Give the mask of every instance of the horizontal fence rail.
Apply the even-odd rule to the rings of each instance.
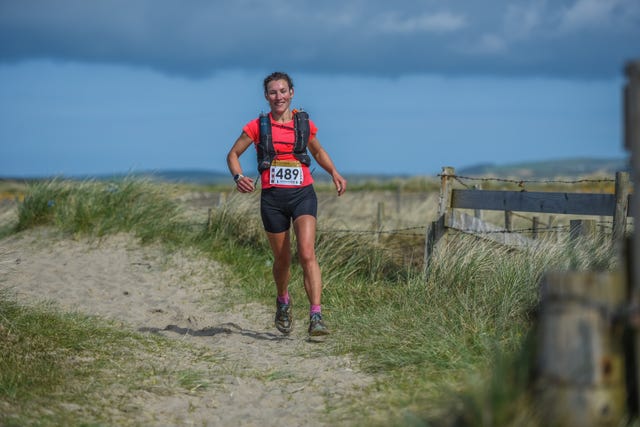
[[[614,194],[588,193],[544,192],[487,190],[464,190],[453,189],[451,197],[451,208],[509,211],[577,215],[613,216],[615,210],[616,198]],[[627,204],[632,200],[629,194]]]

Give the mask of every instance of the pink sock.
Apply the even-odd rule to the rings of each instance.
[[[277,299],[279,303],[284,304],[288,304],[289,302],[289,296],[288,292],[283,296],[277,296]]]
[[[310,311],[310,315],[316,314],[317,313],[321,313],[321,305],[311,305]]]

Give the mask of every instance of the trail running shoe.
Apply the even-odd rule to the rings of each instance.
[[[291,310],[291,301],[289,301],[289,304],[280,303],[280,302],[276,300],[277,309],[275,317],[275,325],[278,330],[284,334],[290,334],[292,327],[292,322],[293,320]]]
[[[319,313],[314,313],[310,318],[309,330],[308,331],[310,336],[321,336],[328,335],[329,331],[322,319],[322,315]]]

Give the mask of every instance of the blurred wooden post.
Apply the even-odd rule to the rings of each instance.
[[[627,63],[625,70],[627,81],[624,88],[624,146],[630,153],[630,161],[634,188],[640,188],[640,59]],[[630,243],[629,251],[625,255],[623,261],[630,276],[628,280],[631,291],[630,306],[637,310],[640,305],[640,263],[638,259],[640,252],[640,236],[635,228]],[[633,333],[633,353],[632,358],[636,375],[635,381],[630,379],[632,391],[636,395],[635,408],[636,412],[640,406],[640,391],[638,387],[640,383],[640,333],[636,327]],[[640,197],[632,197],[631,212],[634,219],[634,227],[640,223]]]
[[[548,238],[553,241],[557,241],[557,234],[554,229],[555,225],[555,216],[553,215],[549,215],[548,218],[547,228]]]
[[[637,149],[640,142],[640,60],[636,60],[628,63],[625,68],[625,73],[628,80],[624,89],[624,140],[625,148],[637,157],[640,153],[634,153]],[[639,170],[633,167],[634,172]],[[637,166],[637,164],[632,164],[632,166]]]
[[[381,231],[383,226],[384,212],[384,202],[378,202],[377,205],[376,227],[376,243],[378,243],[380,238]]]
[[[590,238],[594,237],[596,232],[596,220],[570,220],[570,240],[576,240],[581,237]]]
[[[384,215],[384,202],[378,202],[377,205],[377,218],[376,222],[377,228],[379,231],[382,227]]]
[[[596,226],[597,230],[596,229],[597,235],[598,237],[604,239],[607,235],[607,227],[608,217],[604,216],[600,216],[599,221]],[[613,235],[609,235],[610,238]]]
[[[513,231],[512,230],[513,220],[513,212],[508,210],[506,210],[505,212],[504,210],[505,220],[505,229],[509,232]]]
[[[443,167],[441,175],[441,185],[438,208],[437,220],[432,222],[427,229],[425,239],[424,262],[424,271],[427,272],[430,266],[431,259],[437,243],[445,236],[446,230],[446,220],[447,214],[450,209],[452,188],[452,180],[455,175],[455,169],[452,167]]]
[[[474,217],[479,218],[477,219],[482,219],[483,215],[482,214],[482,210],[478,209],[474,209]],[[482,188],[482,186],[478,184],[475,184],[473,188],[477,190],[481,190]]]
[[[535,366],[537,374],[535,386],[543,424],[567,427],[580,426],[621,426],[628,416],[637,416],[640,405],[638,389],[640,382],[640,334],[637,329],[640,303],[640,264],[636,258],[640,251],[640,240],[637,232],[633,233],[630,251],[621,252],[626,218],[625,206],[629,199],[630,187],[624,184],[626,177],[618,173],[616,177],[616,188],[612,244],[622,256],[620,270],[609,272],[571,272],[546,274],[541,283]],[[624,91],[625,117],[625,146],[630,152],[634,183],[638,189],[640,164],[640,60],[627,65],[625,71],[629,80]],[[591,233],[595,226],[595,221],[570,221],[570,234],[572,238]],[[633,196],[631,210],[636,222],[640,211],[639,198]],[[630,326],[635,326],[632,345],[624,339]],[[624,357],[629,346],[632,350]]]
[[[631,191],[629,173],[627,172],[617,172],[615,182],[615,210],[613,215],[612,244],[613,249],[620,254],[622,249],[625,235],[626,225],[626,221],[628,213],[628,202]]]
[[[533,239],[537,239],[539,237],[539,233],[540,221],[538,216],[534,216],[532,219],[532,237]]]
[[[547,273],[542,279],[540,291],[540,308],[538,320],[537,339],[535,392],[541,407],[542,425],[570,427],[619,426],[626,414],[626,397],[624,356],[622,336],[623,328],[613,323],[617,314],[626,303],[626,285],[622,275],[615,272],[564,272],[560,273]]]

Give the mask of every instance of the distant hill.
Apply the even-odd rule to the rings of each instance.
[[[462,167],[456,167],[456,174],[462,176],[486,176],[528,179],[557,178],[557,177],[574,178],[588,176],[613,176],[618,171],[629,171],[627,159],[615,158],[570,158],[562,159],[506,164],[501,165],[486,163]],[[159,181],[199,184],[228,184],[232,180],[227,172],[195,169],[185,169],[183,170],[159,170],[95,176],[68,176],[69,179],[96,179],[100,180],[119,179],[126,177],[139,177]],[[354,183],[364,181],[382,181],[403,178],[412,178],[408,175],[362,174],[347,174],[346,178]],[[313,178],[320,182],[330,182],[330,177],[321,170],[316,170]],[[20,179],[0,176],[0,180],[9,180],[16,179],[20,181],[32,179],[48,179],[45,177]],[[435,178],[437,174],[433,174],[428,177]]]
[[[527,162],[501,165],[489,164],[480,164],[456,169],[456,175],[481,176],[516,177],[527,179],[536,178],[571,177],[596,176],[600,175],[607,176],[611,176],[620,171],[628,171],[629,167],[627,159],[612,158],[607,159],[597,158],[572,158],[568,159],[560,159],[543,161]]]
[[[630,170],[626,158],[569,158],[563,159],[506,164],[501,165],[485,163],[466,167],[456,168],[456,175],[479,176],[514,177],[525,179],[554,178],[560,177],[573,178],[588,176],[613,176],[616,172]],[[228,183],[231,179],[228,173],[202,170],[162,170],[160,171],[137,174],[159,180],[203,184],[209,184]],[[371,180],[397,179],[399,175],[347,174],[346,178],[353,182]],[[317,181],[330,181],[329,176],[321,170],[313,174]],[[403,176],[408,179],[411,176]]]
[[[179,182],[199,184],[215,184],[229,181],[231,179],[228,173],[203,170],[159,170],[159,171],[136,173],[135,176],[141,176],[160,181]]]

